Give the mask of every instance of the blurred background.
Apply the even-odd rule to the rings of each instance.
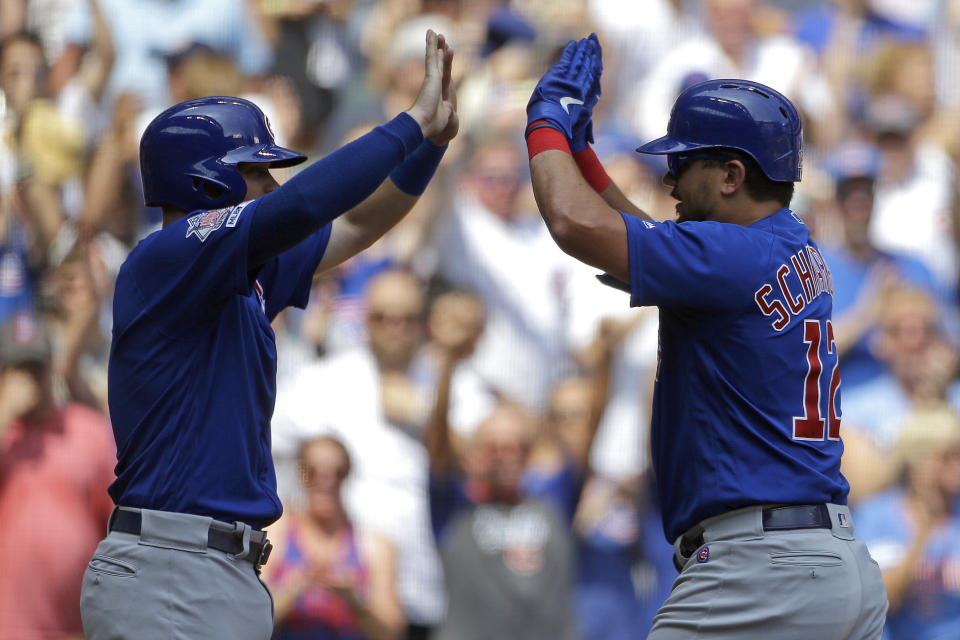
[[[425,29],[439,30],[454,46],[461,129],[424,196],[407,218],[369,250],[318,278],[307,310],[285,312],[275,323],[280,364],[272,446],[286,515],[273,534],[279,550],[263,576],[277,597],[277,638],[466,638],[450,577],[464,571],[491,590],[526,589],[523,607],[547,607],[533,577],[554,569],[569,636],[591,640],[644,637],[675,576],[651,487],[647,445],[657,326],[656,310],[629,308],[627,295],[596,283],[595,272],[557,250],[534,207],[522,137],[526,103],[536,82],[567,41],[597,31],[605,54],[601,98],[594,114],[595,150],[626,195],[659,220],[674,216],[659,157],[634,154],[636,145],[663,134],[676,94],[704,78],[741,77],[768,84],[791,98],[804,116],[803,176],[792,207],[811,229],[833,273],[836,340],[841,356],[844,471],[850,483],[856,530],[883,568],[891,605],[886,638],[960,638],[960,309],[958,303],[960,116],[960,0],[2,0],[0,18],[0,547],[6,550],[0,577],[0,638],[80,638],[79,578],[106,525],[114,452],[105,402],[114,275],[132,246],[160,225],[160,211],[142,206],[137,142],[148,121],[172,103],[205,95],[239,95],[255,101],[267,113],[279,142],[317,159],[411,106],[422,78]],[[479,546],[504,563],[461,567],[438,535],[431,476],[442,469],[423,441],[440,429],[465,474],[553,500],[562,518],[489,517],[475,532]],[[202,401],[203,389],[184,390],[184,401]]]

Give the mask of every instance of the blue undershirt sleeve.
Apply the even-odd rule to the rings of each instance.
[[[397,117],[309,166],[276,190],[260,198],[252,223],[249,244],[249,266],[252,270],[271,258],[293,247],[340,215],[366,199],[410,153],[417,149],[423,140],[422,132],[416,121],[405,112]]]
[[[448,146],[439,147],[426,139],[406,160],[392,171],[389,177],[400,190],[410,195],[417,196],[422,195],[435,172]]]

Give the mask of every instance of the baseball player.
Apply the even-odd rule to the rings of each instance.
[[[458,125],[450,76],[453,53],[442,35],[426,32],[425,78],[412,108],[310,166],[278,188],[268,169],[298,164],[305,156],[277,145],[261,110],[248,101],[230,97],[201,98],[173,106],[152,120],[141,138],[141,168],[146,204],[162,206],[164,227],[142,241],[129,255],[117,276],[109,376],[109,405],[117,447],[116,480],[109,491],[117,506],[83,578],[81,606],[86,638],[269,638],[273,627],[271,598],[258,573],[272,548],[262,529],[281,515],[270,448],[270,420],[275,398],[276,348],[270,322],[285,306],[305,306],[314,272],[331,267],[370,245],[409,210],[431,177]]]
[[[697,638],[879,638],[887,605],[879,569],[862,542],[856,541],[846,500],[849,487],[840,472],[840,381],[831,315],[832,283],[829,269],[803,221],[789,209],[794,183],[801,178],[801,121],[795,108],[784,96],[761,84],[740,80],[708,80],[682,91],[673,108],[666,135],[638,148],[641,153],[666,155],[668,171],[663,180],[676,200],[677,221],[657,222],[626,200],[591,151],[591,110],[600,94],[601,52],[596,36],[570,43],[538,84],[528,105],[527,139],[534,190],[542,216],[562,250],[606,272],[601,278],[630,292],[632,306],[657,305],[660,313],[659,355],[652,420],[652,458],[666,536],[674,545],[679,575],[648,636],[657,640]]]

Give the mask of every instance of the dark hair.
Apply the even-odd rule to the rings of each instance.
[[[324,444],[332,445],[335,448],[342,454],[346,463],[346,472],[345,477],[349,474],[352,468],[352,460],[349,451],[342,441],[333,435],[320,435],[302,443],[297,456],[298,463],[302,470],[304,465],[307,451],[314,446]]]
[[[0,41],[0,59],[6,53],[9,46],[16,42],[25,42],[29,44],[40,51],[45,68],[46,66],[46,56],[42,41],[38,35],[31,31],[20,30],[9,34]]]
[[[722,148],[710,150],[727,159],[704,158],[704,163],[711,167],[720,167],[729,160],[738,160],[745,166],[744,186],[748,195],[756,201],[764,201],[771,200],[776,201],[788,208],[794,193],[794,182],[780,182],[769,179],[754,159],[746,153],[734,149]]]

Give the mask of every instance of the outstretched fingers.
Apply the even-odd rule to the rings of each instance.
[[[425,62],[425,72],[428,77],[435,74],[437,70],[436,63],[436,54],[438,47],[438,34],[429,28],[426,33]]]
[[[562,51],[555,65],[559,68],[569,68],[578,48],[578,43],[574,40],[570,40]]]
[[[442,92],[442,101],[452,101],[456,99],[450,97],[455,95],[455,89],[452,82],[452,64],[454,55],[454,51],[445,40],[441,40],[442,62],[442,78],[441,82]]]

